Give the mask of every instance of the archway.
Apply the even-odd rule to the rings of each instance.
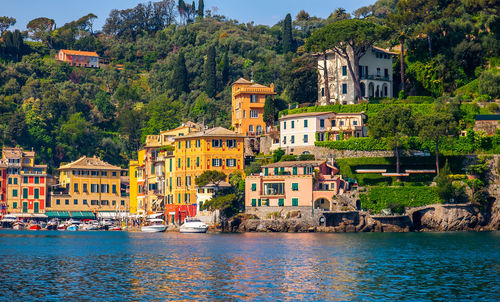
[[[316,209],[320,209],[326,211],[330,211],[330,201],[325,198],[318,198],[314,203],[314,208]]]
[[[384,83],[382,87],[382,95],[383,97],[387,97],[388,95],[388,85]]]
[[[374,96],[374,85],[373,83],[369,83],[368,86],[368,96],[369,98],[373,98]]]
[[[380,86],[378,85],[377,84],[375,96],[378,97],[380,97]]]
[[[365,92],[365,88],[366,88],[364,83],[360,83],[361,97],[362,97],[364,98],[366,93]]]

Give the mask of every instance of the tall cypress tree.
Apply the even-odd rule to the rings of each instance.
[[[227,83],[229,79],[229,66],[228,51],[226,50],[224,54],[223,60],[220,62],[220,66],[222,81],[223,86],[225,86]]]
[[[203,0],[199,0],[198,7],[198,13],[197,11],[198,17],[203,18],[204,18],[204,2]]]
[[[177,61],[174,67],[174,75],[172,81],[172,87],[177,95],[179,95],[184,92],[188,92],[189,88],[188,83],[188,74],[185,62],[184,52],[180,51],[178,56]]]
[[[292,35],[292,22],[291,15],[287,14],[284,20],[283,24],[282,43],[283,53],[285,54],[293,51],[293,47],[292,42],[293,44]]]
[[[275,113],[276,109],[275,106],[274,101],[270,95],[268,95],[265,100],[263,116],[263,119],[266,124],[267,125],[272,126],[275,120]]]
[[[216,85],[217,81],[216,74],[216,68],[215,57],[216,55],[214,46],[210,46],[208,50],[207,57],[205,64],[204,72],[205,84],[205,91],[209,97],[215,97],[217,88]]]

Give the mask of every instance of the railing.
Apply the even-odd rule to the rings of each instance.
[[[375,80],[390,81],[389,77],[382,76],[376,75],[361,75],[360,78],[360,80],[366,80],[364,79],[371,80]]]

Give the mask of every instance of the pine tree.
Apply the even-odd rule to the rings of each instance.
[[[198,7],[198,13],[197,13],[199,18],[204,18],[204,2],[203,0],[199,0]]]
[[[184,92],[188,92],[189,88],[188,83],[188,74],[185,62],[184,52],[180,51],[178,57],[175,67],[174,65],[174,76],[172,80],[172,87],[177,95],[179,95],[183,93]]]
[[[276,112],[274,101],[270,95],[268,95],[265,100],[263,116],[263,119],[267,126],[268,125],[273,125],[275,118],[275,110]]]
[[[216,94],[216,88],[217,90],[216,84],[217,80],[216,75],[216,70],[215,55],[216,55],[214,46],[210,46],[208,50],[207,57],[205,64],[204,72],[205,84],[205,91],[209,97],[213,98]]]
[[[293,51],[292,27],[292,23],[291,16],[290,14],[287,14],[283,23],[282,43],[283,53],[285,54]]]

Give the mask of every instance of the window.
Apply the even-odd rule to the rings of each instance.
[[[342,66],[342,76],[347,76],[347,66],[343,65],[345,66]]]
[[[292,135],[291,138],[290,143],[293,144],[294,144],[294,135]]]
[[[34,179],[34,183],[37,184],[41,183],[40,182],[40,178],[39,177],[35,177]]]
[[[181,177],[177,177],[176,181],[176,185],[179,187],[182,186],[182,181]]]
[[[304,121],[304,128],[307,128],[308,126],[308,121],[306,118]]]
[[[35,188],[34,191],[34,199],[39,199],[39,188]]]
[[[294,121],[291,121],[291,129],[294,129],[294,123],[295,125]]]
[[[342,94],[347,94],[347,85],[348,84],[344,83],[342,85]]]
[[[256,110],[250,110],[250,118],[258,118],[258,111]]]
[[[292,183],[292,190],[294,191],[298,191],[298,183]]]
[[[264,195],[284,195],[284,183],[264,183]]]
[[[112,172],[112,176],[116,176],[116,172]]]
[[[200,165],[200,159],[198,156],[196,162],[196,167],[199,167]]]
[[[355,120],[352,122],[355,127],[358,123],[357,122],[357,121],[358,120]]]
[[[56,199],[56,204],[59,205],[60,205],[60,200],[58,199]]]
[[[387,78],[389,77],[388,69],[386,67],[384,70],[384,77]]]
[[[191,176],[189,175],[187,176],[186,177],[186,184],[187,186],[191,186]]]
[[[12,184],[12,178],[8,178],[8,184]]]
[[[155,166],[153,163],[151,166],[151,174],[155,174]]]
[[[115,184],[113,184],[112,187],[112,193],[116,194],[117,192],[117,188]]]
[[[292,206],[298,206],[298,198],[292,198]]]
[[[243,110],[243,118],[246,118],[246,110]]]
[[[251,185],[251,189],[252,191],[256,191],[256,183],[252,183]]]
[[[376,74],[379,78],[381,75],[381,69],[379,68],[377,68],[376,73]]]
[[[182,159],[178,158],[178,168],[182,167],[181,166],[181,160]]]
[[[98,176],[98,171],[91,171],[91,176]]]
[[[229,167],[235,167],[236,165],[236,159],[226,159],[226,166]]]
[[[69,199],[66,199],[65,201],[65,205],[69,205]]]
[[[13,208],[16,209],[17,209],[17,202],[13,202]]]
[[[107,176],[107,172],[103,171],[101,172],[101,176]]]
[[[320,128],[324,128],[325,126],[325,120],[324,119],[320,119]]]
[[[86,193],[88,192],[87,185],[88,184],[83,184],[83,192]]]
[[[125,200],[121,200],[121,205],[124,206],[125,206]]]
[[[84,206],[85,205],[87,205],[87,200],[85,198],[83,201]]]
[[[286,121],[284,121],[283,124],[283,129],[287,129],[286,126]]]
[[[286,136],[284,136],[283,139],[283,144],[286,145],[287,141]]]
[[[313,167],[311,166],[308,166],[304,167],[304,174],[307,175],[312,175],[313,173]]]
[[[254,126],[253,125],[249,125],[249,132],[253,132],[254,130]]]
[[[264,175],[267,176],[269,175],[269,168],[264,168]]]
[[[344,126],[345,122],[344,124],[344,120],[342,120],[339,122],[340,126]]]
[[[112,206],[115,206],[116,205],[116,201],[114,199],[112,202]]]
[[[297,175],[298,174],[297,167],[293,167],[292,172],[293,175]]]
[[[325,89],[323,86],[321,89],[321,96],[324,97],[325,95]]]
[[[223,166],[222,165],[222,159],[214,159],[216,158],[212,159],[212,166],[217,167]]]
[[[222,140],[220,139],[213,139],[212,142],[212,147],[217,148],[218,148],[222,147]]]
[[[189,169],[190,165],[190,158],[187,158],[187,166]]]
[[[78,199],[74,199],[74,205],[78,205]]]
[[[226,143],[227,147],[230,148],[235,148],[236,146],[236,140],[234,139],[230,139],[232,140],[227,140]]]
[[[95,193],[98,192],[98,184],[91,184],[91,193]]]
[[[26,177],[23,177],[23,183],[26,184],[28,183],[28,177],[24,176]]]
[[[258,101],[257,95],[251,95],[251,100],[250,98],[251,103],[257,103]]]
[[[318,141],[324,141],[325,139],[325,133],[321,132],[316,134],[318,135]]]
[[[91,205],[98,205],[98,200],[91,200]]]
[[[304,143],[308,143],[308,135],[304,135],[303,140]]]
[[[74,186],[74,192],[77,193],[78,193],[79,189],[78,186],[79,188],[78,183],[75,183]]]
[[[12,191],[12,195],[13,197],[17,197],[18,195],[18,190],[17,189],[13,189]]]
[[[28,188],[23,188],[23,197],[24,199],[28,198]]]
[[[14,184],[18,184],[18,179],[16,178],[14,178]]]
[[[285,199],[282,198],[278,199],[278,206],[284,206],[284,200]]]
[[[274,169],[274,175],[278,175],[279,174],[279,170],[276,166]]]
[[[257,204],[256,199],[252,199],[251,205],[254,207],[256,207],[256,202]]]
[[[198,140],[196,140],[195,145],[196,148],[199,148],[201,146],[201,142],[198,138]]]
[[[181,141],[179,141],[178,144],[178,148],[181,149]]]

